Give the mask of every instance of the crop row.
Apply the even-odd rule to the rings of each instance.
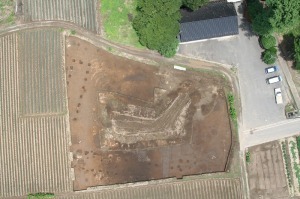
[[[63,21],[67,21],[72,22],[82,27],[94,32],[98,32],[97,15],[97,0],[25,0],[24,3],[24,14],[27,21],[45,21],[43,20],[52,21],[57,21],[55,20]]]
[[[62,59],[62,46],[63,38],[58,30],[45,29],[47,30],[42,30],[28,31],[19,33],[18,41],[19,47],[18,49],[19,53],[19,73],[20,95],[21,99],[20,110],[22,115],[47,114],[49,113],[54,114],[66,112],[66,96],[64,80],[64,73]]]
[[[45,46],[50,45],[56,45],[52,41],[60,41],[59,36],[56,37],[52,30],[45,30],[49,35],[43,33],[43,31],[31,31],[13,34],[8,35],[0,38],[0,130],[1,134],[0,145],[0,198],[5,198],[13,196],[21,196],[29,193],[53,191],[54,192],[68,192],[72,190],[72,182],[70,174],[69,145],[70,141],[68,129],[68,120],[66,114],[55,116],[47,116],[21,117],[20,110],[33,111],[39,110],[31,108],[46,107],[45,105],[40,106],[39,101],[53,99],[57,98],[61,100],[66,100],[66,96],[58,93],[57,96],[43,97],[44,82],[50,81],[57,81],[63,87],[61,76],[53,77],[53,75],[63,74],[61,70],[59,74],[52,72],[58,69],[51,66],[57,66],[52,59],[53,64],[45,64],[45,59],[50,62],[46,56],[42,54],[42,50],[48,52]],[[44,46],[32,51],[40,41]],[[39,70],[43,71],[44,76],[39,76]],[[35,67],[31,70],[25,70],[22,67],[28,68]],[[31,107],[24,109],[24,105],[32,106]],[[55,49],[48,54],[55,54]],[[49,38],[41,41],[39,37],[44,38]],[[59,60],[59,68],[63,68]],[[32,82],[33,87],[29,86]],[[34,54],[40,54],[38,57]],[[46,65],[50,67],[42,67]]]
[[[77,193],[61,196],[56,196],[56,198],[61,199],[77,199],[81,198],[88,199],[135,199],[133,198],[139,199],[143,198],[152,199],[198,199],[243,199],[243,194],[242,194],[240,181],[236,179],[201,179],[203,180],[186,181],[182,181],[178,183],[168,183],[157,185],[137,186],[118,189],[109,190],[105,190],[97,192],[85,192]]]

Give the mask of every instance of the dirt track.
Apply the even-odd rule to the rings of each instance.
[[[224,171],[231,142],[231,136],[226,103],[222,87],[223,79],[206,73],[182,72],[171,70],[165,67],[154,67],[113,55],[88,43],[73,37],[68,37],[66,47],[66,62],[69,106],[72,141],[73,161],[72,165],[75,171],[75,179],[74,186],[75,190],[81,190],[91,186],[103,185],[173,177],[180,177],[187,175],[220,171]]]

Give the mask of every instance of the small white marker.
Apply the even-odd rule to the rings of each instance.
[[[174,64],[174,69],[181,70],[182,71],[186,71],[186,68],[184,67],[179,66],[175,65]]]

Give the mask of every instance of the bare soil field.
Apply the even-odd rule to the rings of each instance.
[[[164,67],[155,67],[114,55],[75,37],[66,37],[66,71],[72,145],[73,159],[72,166],[75,172],[74,190],[82,190],[94,186],[115,184],[173,177],[181,178],[188,175],[225,171],[229,152],[231,147],[231,132],[227,109],[226,99],[223,88],[224,80],[220,76],[205,72],[197,72],[189,71],[185,72],[177,71]]]
[[[255,199],[260,198],[266,199],[283,198],[289,198],[288,186],[285,174],[283,159],[279,141],[272,142],[256,146],[249,149],[251,156],[251,161],[247,165],[248,177],[250,190],[250,194],[251,198]]]

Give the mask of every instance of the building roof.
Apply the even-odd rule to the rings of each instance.
[[[233,35],[238,34],[238,25],[237,14],[233,3],[221,2],[213,2],[204,6],[197,10],[192,12],[187,10],[181,10],[182,16],[180,27],[180,38],[181,42],[187,42],[196,40],[200,40],[218,37]]]

